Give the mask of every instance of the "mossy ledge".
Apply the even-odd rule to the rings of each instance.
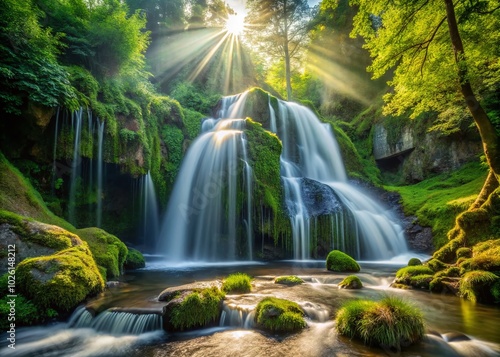
[[[283,299],[272,297],[267,297],[260,301],[257,306],[255,312],[255,319],[257,326],[267,331],[275,333],[279,333],[296,332],[306,327],[306,323],[304,319],[304,312],[297,303]]]
[[[360,268],[359,264],[350,256],[338,250],[332,250],[328,255],[326,259],[326,266],[327,270],[338,272],[359,272]]]
[[[415,307],[401,299],[396,297],[386,297],[378,302],[367,300],[352,300],[345,302],[337,312],[335,320],[338,332],[345,336],[362,340],[365,344],[398,351],[402,348],[421,340],[425,332],[423,316],[422,312]]]

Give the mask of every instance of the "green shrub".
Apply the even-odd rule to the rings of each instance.
[[[486,302],[484,303],[492,302],[496,299],[495,295],[497,294],[497,286],[500,278],[491,272],[483,271],[471,271],[464,274],[460,281],[459,290],[461,298],[462,297],[473,302]]]
[[[355,275],[350,275],[343,279],[338,285],[339,288],[352,289],[359,289],[363,287],[363,285],[360,279]]]
[[[128,270],[140,269],[146,266],[145,260],[142,254],[137,250],[133,248],[128,248],[128,252],[124,263],[124,268]]]
[[[221,303],[225,294],[215,287],[193,292],[186,296],[178,305],[174,306],[170,314],[170,324],[177,330],[183,330],[198,327],[202,327],[217,321],[219,317],[221,309]]]
[[[292,285],[296,285],[303,284],[304,282],[304,280],[296,276],[280,276],[282,277],[278,277],[273,281],[277,284]]]
[[[416,258],[411,258],[408,262],[407,266],[413,266],[422,265],[422,263],[420,259]]]
[[[360,338],[365,344],[380,346],[384,348],[394,348],[398,350],[402,347],[419,341],[424,336],[424,330],[423,315],[418,309],[399,298],[395,297],[386,297],[379,302],[375,302],[366,300],[351,300],[343,304],[337,313],[335,319],[338,330],[340,334],[353,338]]]
[[[326,259],[326,268],[331,271],[344,272],[359,272],[360,268],[359,264],[350,256],[338,250],[332,250],[328,255]]]
[[[255,312],[255,320],[260,327],[271,332],[291,332],[299,330],[305,327],[306,325],[303,315],[304,315],[303,311],[297,303],[286,300],[273,297],[267,297],[260,301],[257,306]]]
[[[243,273],[235,273],[229,275],[224,281],[222,286],[222,290],[227,293],[247,293],[251,291],[251,282],[252,278],[248,275]]]

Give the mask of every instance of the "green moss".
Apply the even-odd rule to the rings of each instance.
[[[129,247],[128,250],[124,264],[124,268],[127,270],[131,270],[143,268],[146,266],[145,260],[142,254],[142,253],[135,249]]]
[[[260,301],[257,306],[255,312],[255,320],[260,327],[271,332],[293,332],[304,328],[306,325],[303,315],[305,314],[297,303],[283,299],[272,297],[267,297]]]
[[[472,257],[472,251],[470,248],[466,247],[461,247],[463,248],[459,248],[456,252],[456,258],[468,258]]]
[[[359,289],[363,287],[363,285],[361,281],[358,277],[354,275],[350,275],[343,279],[339,284],[339,288],[352,289]]]
[[[500,278],[496,275],[490,272],[484,271],[470,271],[463,275],[460,281],[459,289],[461,298],[462,297],[473,302],[492,302],[496,299],[495,295],[497,294],[498,284]]]
[[[16,327],[27,326],[44,323],[50,319],[59,316],[55,310],[49,308],[44,310],[39,308],[31,301],[27,299],[21,294],[17,294],[15,298],[15,321]],[[8,304],[13,299],[6,296],[0,299],[0,328],[5,329],[10,328],[10,323],[8,319],[8,316],[10,312],[10,305]]]
[[[431,268],[434,272],[437,272],[447,268],[447,265],[439,260],[434,258],[435,259],[430,259],[430,260],[426,262],[426,265]]]
[[[459,170],[451,173],[442,174],[428,179],[414,185],[408,186],[387,186],[385,188],[391,191],[396,191],[401,194],[401,200],[406,215],[416,215],[418,219],[419,224],[423,226],[430,226],[433,232],[435,248],[439,248],[448,242],[447,236],[448,232],[454,227],[456,215],[468,209],[475,199],[480,191],[488,173],[478,160],[462,166]],[[438,258],[446,263],[449,260]]]
[[[326,259],[326,266],[327,270],[339,272],[359,272],[360,268],[359,264],[350,256],[338,250],[332,250],[328,255]]]
[[[299,285],[304,283],[304,280],[298,277],[293,275],[294,276],[284,276],[276,277],[273,283],[287,285],[291,286],[294,285]]]
[[[4,210],[16,213],[17,214],[29,217],[44,223],[56,225],[74,233],[75,228],[69,223],[53,214],[47,207],[39,193],[33,187],[29,181],[25,179],[21,173],[8,161],[2,153],[0,153],[0,207]]]
[[[422,263],[420,259],[416,258],[411,258],[408,262],[407,266],[413,266],[422,265]]]
[[[365,344],[379,346],[383,348],[393,348],[399,351],[401,348],[417,342],[422,339],[425,332],[422,313],[415,307],[401,299],[396,297],[387,297],[378,302],[363,300],[353,300],[345,302],[337,313],[335,320],[339,333],[348,337],[361,339]]]
[[[452,239],[433,254],[433,258],[440,260],[440,261],[450,263],[454,261],[456,256],[456,253],[459,248],[463,247],[464,243],[462,237],[457,237],[459,238]]]
[[[226,293],[247,293],[251,291],[251,282],[252,278],[248,275],[244,273],[234,273],[225,278],[222,286],[222,290]]]
[[[429,289],[429,285],[432,280],[433,280],[433,275],[427,274],[421,274],[419,275],[412,276],[409,278],[410,284],[410,285],[416,288],[423,289]]]
[[[33,301],[43,309],[51,308],[58,312],[69,312],[85,299],[102,291],[104,287],[104,282],[93,259],[90,250],[84,245],[70,248],[49,256],[27,259],[20,263],[16,269],[16,282],[20,293]]]
[[[434,271],[428,267],[423,265],[418,266],[409,266],[402,268],[397,271],[396,276],[395,283],[402,284],[411,285],[411,278],[421,275],[427,275],[432,276],[434,273]]]
[[[177,330],[182,330],[205,326],[218,320],[221,309],[220,304],[225,295],[218,289],[214,287],[204,289],[198,292],[192,292],[179,304],[174,307],[170,315],[170,324]]]
[[[106,269],[107,277],[109,279],[118,277],[122,272],[124,263],[128,253],[128,250],[125,244],[116,237],[99,228],[92,227],[92,228],[79,229],[77,232],[82,239],[87,242],[97,264]]]

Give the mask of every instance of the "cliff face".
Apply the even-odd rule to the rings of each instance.
[[[449,172],[455,170],[465,163],[477,157],[482,151],[481,141],[477,134],[463,134],[447,136],[442,136],[434,132],[421,133],[410,123],[394,132],[394,128],[387,128],[383,122],[375,125],[373,133],[373,151],[374,157],[381,169],[393,172],[398,172],[402,180],[407,183],[415,183],[423,180],[431,174]]]

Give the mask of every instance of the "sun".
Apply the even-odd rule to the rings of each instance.
[[[232,14],[228,16],[228,17],[225,24],[225,30],[230,34],[236,36],[241,36],[245,28],[244,17],[244,15]]]

